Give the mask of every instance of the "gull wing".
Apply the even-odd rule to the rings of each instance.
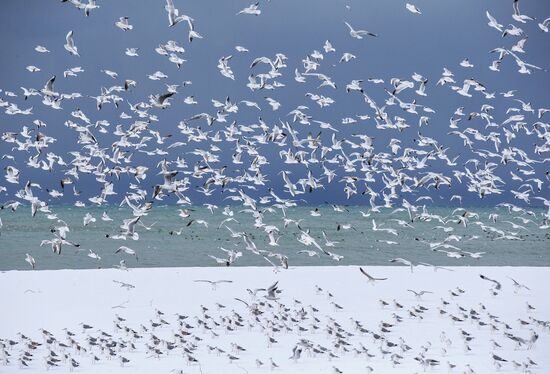
[[[361,273],[365,275],[369,280],[375,280],[373,281],[380,280],[387,280],[387,278],[377,278],[373,277],[367,273],[364,269],[360,267],[359,270],[360,268]]]

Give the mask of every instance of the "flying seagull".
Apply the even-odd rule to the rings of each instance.
[[[422,14],[419,8],[412,4],[408,3],[404,6],[406,6],[406,9],[410,11],[411,13],[420,15]]]
[[[500,32],[504,32],[503,31],[502,29],[503,25],[498,23],[496,19],[487,11],[486,10],[486,15],[489,20],[488,25],[493,28]]]
[[[120,16],[119,21],[115,22],[115,26],[119,28],[124,31],[132,30],[133,28],[133,26],[129,24],[129,18],[125,16],[126,17],[121,17]]]
[[[425,294],[430,294],[434,292],[423,290],[419,291],[415,291],[411,289],[407,289],[407,291],[412,292],[415,296],[415,297],[419,298]]]
[[[259,8],[259,2],[256,2],[238,12],[237,15],[242,14],[256,15],[260,15],[261,14],[261,10]]]
[[[402,264],[410,267],[411,273],[413,273],[413,268],[414,266],[412,262],[404,259],[402,258],[396,258],[389,260],[389,262],[394,263],[400,263]]]
[[[72,30],[68,32],[66,36],[66,43],[64,46],[67,51],[72,55],[79,56],[77,47],[75,46],[73,38],[73,32]]]
[[[280,299],[276,296],[276,293],[278,293],[282,291],[278,290],[278,281],[277,281],[267,289],[267,294],[266,299],[271,300],[276,300]]]
[[[359,39],[363,39],[364,36],[368,36],[377,37],[378,35],[374,33],[364,30],[354,30],[352,26],[347,22],[345,22],[345,23],[349,29],[350,30],[349,33],[353,38]]]
[[[481,274],[480,273],[480,278],[484,280],[486,280],[492,282],[494,285],[495,290],[500,290],[501,288],[501,283],[495,280],[489,278]]]
[[[429,267],[431,267],[436,271],[440,269],[446,270],[449,271],[455,271],[452,269],[441,266],[439,266],[423,262],[419,262],[418,265]]]
[[[231,283],[234,281],[228,280],[219,280],[215,281],[205,280],[194,280],[194,282],[200,282],[207,283],[211,284],[213,290],[215,290],[216,289],[218,284],[225,283]]]
[[[27,253],[26,252],[26,256],[25,261],[29,263],[34,271],[35,268],[35,260],[32,256]]]
[[[131,284],[125,282],[114,280],[113,281],[113,282],[120,285],[120,287],[125,288],[128,290],[135,288],[135,286]]]
[[[509,279],[513,281],[514,285],[513,283],[514,288],[515,286],[516,292],[520,290],[522,288],[527,289],[525,290],[530,290],[530,288],[525,285],[520,283],[514,279],[510,277],[508,277]]]
[[[259,315],[263,313],[259,308],[259,307],[257,303],[254,303],[250,304],[239,298],[235,298],[235,300],[239,301],[246,305],[246,306],[252,314],[257,315]]]
[[[132,249],[126,246],[120,246],[115,252],[115,254],[117,254],[121,252],[123,252],[125,253],[136,257],[136,261],[138,261],[138,256],[136,252]]]
[[[370,275],[361,267],[359,267],[360,272],[367,277],[369,283],[373,283],[374,285],[375,281],[378,281],[387,280],[387,278],[376,278]]]

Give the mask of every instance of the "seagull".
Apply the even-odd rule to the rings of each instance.
[[[354,30],[351,25],[347,22],[344,22],[350,30],[349,33],[353,38],[359,39],[363,39],[364,36],[368,36],[377,37],[378,35],[374,33],[364,30]]]
[[[292,352],[292,356],[288,358],[291,359],[296,363],[300,357],[302,352],[302,348],[301,348],[297,345],[293,348]]]
[[[393,258],[395,259],[390,259],[389,262],[394,263],[400,263],[402,264],[410,267],[411,273],[413,273],[413,268],[414,266],[412,262],[404,259],[402,258]]]
[[[40,53],[48,53],[50,52],[46,47],[39,45],[35,47],[35,51],[39,52]]]
[[[96,0],[87,0],[89,1],[85,4],[79,3],[78,7],[80,8],[81,6],[84,10],[85,15],[87,18],[90,14],[91,10],[99,8],[98,4],[97,6],[96,4]]]
[[[278,290],[278,281],[277,281],[267,289],[267,294],[265,297],[266,299],[271,300],[276,300],[280,299],[276,296],[276,293],[278,293],[282,291]]]
[[[236,360],[239,360],[240,358],[236,356],[229,354],[226,355],[228,356],[230,363],[231,363]]]
[[[360,272],[367,277],[369,283],[375,284],[375,281],[380,281],[387,280],[387,278],[377,278],[373,277],[366,272],[362,267],[359,267]]]
[[[160,95],[158,95],[150,96],[150,101],[152,105],[159,108],[164,109],[170,105],[170,102],[167,100],[174,95],[174,92],[167,92],[167,93]]]
[[[75,360],[72,357],[70,361],[71,366],[70,371],[71,371],[75,368],[79,367],[80,365],[80,363]]]
[[[262,110],[256,102],[245,100],[241,100],[240,102],[245,104],[245,105],[249,107],[253,107],[259,110],[260,111]]]
[[[227,261],[229,265],[226,266],[228,266],[234,263],[238,258],[242,256],[242,252],[238,251],[223,249],[225,248],[221,247],[219,248],[226,253],[227,253],[228,256]]]
[[[260,15],[261,14],[261,10],[259,8],[259,2],[256,2],[238,12],[237,15],[242,14],[256,15]]]
[[[333,247],[340,242],[334,241],[330,241],[327,236],[324,230],[322,230],[322,234],[324,239],[325,239],[325,246],[329,247]]]
[[[213,290],[215,290],[216,289],[218,284],[225,283],[231,283],[234,281],[228,280],[218,280],[214,281],[206,280],[194,280],[194,282],[202,282],[211,284]]]
[[[374,219],[372,219],[372,230],[375,231],[383,231],[388,232],[388,233],[393,235],[398,236],[398,232],[394,229],[388,228],[382,228],[377,225]]]
[[[35,260],[32,256],[27,253],[26,252],[26,256],[25,261],[29,263],[34,271],[35,268],[35,264],[36,264]]]
[[[119,356],[120,362],[121,367],[123,367],[125,363],[126,364],[130,362],[130,360],[122,356]]]
[[[133,28],[133,26],[129,24],[129,17],[125,17],[120,17],[118,21],[116,23],[115,21],[115,26],[119,28],[124,31],[132,30]]]
[[[513,3],[514,15],[513,13],[512,18],[518,22],[522,23],[526,23],[526,21],[530,21],[534,20],[534,18],[526,15],[522,15],[520,12],[519,7],[519,0],[514,0]]]
[[[96,218],[95,218],[88,212],[83,218],[83,225],[86,226],[92,223],[96,222]]]
[[[503,32],[502,27],[503,29],[503,25],[498,23],[496,19],[487,11],[486,10],[486,15],[489,20],[488,25],[493,28],[500,32]]]
[[[125,288],[128,290],[135,288],[135,286],[131,284],[125,282],[114,280],[113,281],[113,282],[120,285],[120,287]]]
[[[270,369],[273,370],[279,367],[273,360],[270,356],[269,361],[270,359]]]
[[[101,219],[103,221],[112,221],[114,220],[110,217],[109,216],[106,212],[103,212]]]
[[[120,226],[121,229],[124,230],[123,235],[125,237],[129,237],[135,240],[139,239],[139,234],[135,231],[135,227],[140,219],[142,218],[139,214],[138,216],[134,218],[126,219],[123,221],[123,225]]]
[[[126,270],[126,271],[128,270],[125,260],[120,260],[119,263],[119,265],[115,265],[115,268],[118,268],[120,270]]]
[[[481,279],[489,281],[493,283],[494,285],[495,290],[500,290],[501,288],[501,283],[495,280],[489,278],[481,274],[479,275]]]
[[[224,76],[233,80],[235,80],[235,77],[233,72],[230,67],[228,61],[232,58],[232,54],[228,56],[221,57],[218,61],[218,65],[217,66],[219,69],[221,74]]]
[[[246,305],[246,306],[252,314],[257,316],[263,313],[259,308],[259,305],[256,303],[249,304],[241,299],[237,298],[234,299],[238,301],[239,301]]]
[[[331,259],[338,262],[342,260],[344,257],[344,256],[328,251],[324,249],[322,249],[322,252],[328,256],[332,258]]]
[[[65,49],[72,55],[79,56],[77,48],[74,44],[73,36],[73,32],[72,30],[68,32],[66,36],[66,43],[64,46]]]
[[[295,252],[298,254],[306,254],[310,257],[311,257],[315,256],[320,257],[319,253],[317,251],[313,250],[302,250]]]
[[[138,257],[136,252],[132,249],[126,246],[120,246],[115,252],[115,254],[117,254],[122,251],[123,252],[130,255],[135,256],[136,260],[137,261],[138,261]]]
[[[239,252],[231,250],[227,250],[222,247],[220,247],[220,249],[228,254],[228,258],[220,258],[215,256],[209,255],[207,256],[213,259],[220,265],[230,266],[231,265],[240,257],[242,256],[242,252]]]
[[[207,256],[213,259],[217,262],[217,264],[221,265],[230,266],[231,264],[228,259],[222,258],[217,257],[212,255],[209,255]]]
[[[482,255],[486,253],[487,252],[471,252],[463,250],[462,252],[468,254],[471,258],[478,259],[482,257]]]
[[[340,63],[342,62],[346,62],[346,63],[356,58],[356,56],[350,53],[347,52],[343,54],[339,61]],[[362,89],[361,90],[362,92]],[[349,93],[349,90],[348,91]]]
[[[523,288],[530,291],[530,288],[525,285],[520,283],[514,279],[510,277],[508,277],[509,279],[513,281],[514,284],[513,284],[516,293]]]
[[[425,294],[431,294],[434,292],[423,290],[417,292],[417,291],[411,289],[407,289],[407,291],[411,292],[416,296],[414,297],[420,298]]]
[[[326,40],[324,45],[323,48],[325,52],[326,53],[335,52],[336,50],[333,46],[331,42],[328,40]]]
[[[183,21],[187,21],[189,25],[190,29],[190,32],[193,28],[193,23],[192,25],[193,20],[192,18],[186,15],[179,15],[179,10],[174,6],[173,1],[174,0],[166,0],[167,6],[166,4],[165,9],[168,13],[169,25],[169,27],[172,27],[179,23]]]
[[[406,9],[410,11],[411,13],[420,15],[422,14],[419,8],[412,4],[408,3],[406,3]]]
[[[98,260],[98,261],[102,259],[101,258],[98,254],[94,252],[90,249],[88,254],[87,255],[88,257]]]
[[[475,65],[471,64],[468,58],[466,58],[460,62],[460,66],[467,68],[473,68],[474,66]]]
[[[139,56],[138,52],[139,48],[126,48],[125,54],[130,57],[137,57]]]
[[[267,97],[265,98],[268,103],[272,108],[273,111],[275,111],[279,109],[281,105],[281,103],[270,97]]]

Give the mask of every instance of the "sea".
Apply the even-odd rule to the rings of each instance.
[[[277,246],[270,245],[265,229],[254,226],[254,217],[240,206],[230,206],[224,211],[223,207],[211,211],[205,206],[188,207],[190,218],[181,218],[177,206],[156,206],[140,219],[143,225],[136,225],[140,240],[116,240],[111,237],[118,234],[123,220],[133,217],[129,207],[107,206],[81,208],[61,205],[50,207],[51,211],[71,228],[66,239],[81,245],[77,247],[63,245],[61,254],[53,254],[50,245],[40,246],[42,240],[54,239],[53,228],[62,224],[40,212],[33,218],[29,207],[20,207],[14,212],[7,209],[0,210],[0,218],[3,224],[0,230],[0,270],[30,270],[31,266],[25,261],[27,252],[36,260],[36,270],[57,269],[114,268],[123,259],[128,267],[189,267],[220,266],[209,255],[222,258],[228,256],[220,248],[239,251],[243,254],[232,266],[272,266],[263,257],[246,250],[242,238],[233,238],[229,230],[245,233],[261,249],[287,255],[289,266],[352,265],[397,265],[388,261],[394,258],[404,258],[415,263],[422,262],[442,266],[550,266],[550,230],[542,228],[544,209],[532,209],[530,214],[511,212],[504,208],[466,208],[480,217],[470,217],[466,226],[457,219],[465,210],[456,211],[452,208],[429,208],[429,214],[443,218],[444,224],[436,218],[411,222],[406,212],[388,209],[369,214],[367,207],[348,206],[341,212],[328,205],[318,206],[301,206],[285,209],[285,217],[300,222],[299,227],[291,222],[285,229],[282,210],[263,210],[263,223],[279,228]],[[300,230],[308,232],[324,248],[343,257],[339,262],[322,253],[314,257],[297,251],[316,249],[312,246],[307,247],[298,241]],[[479,259],[467,256],[457,259],[432,248],[429,243],[445,242],[452,247],[438,249],[454,251],[484,252]],[[122,245],[134,250],[138,256],[115,252]],[[84,226],[82,217],[89,212],[97,221]],[[398,236],[386,231],[373,230],[373,218],[379,228],[396,229]],[[323,231],[335,245],[331,247],[324,246]],[[513,240],[503,238],[496,230],[501,230],[513,236]],[[499,214],[496,223],[488,218],[491,213]],[[104,221],[100,218],[104,212],[114,221]],[[406,221],[412,227],[400,225],[396,220]],[[208,222],[208,227],[198,224],[197,219]],[[89,257],[90,250],[98,255],[100,259]],[[320,215],[313,217],[310,212],[316,209]],[[277,258],[271,257],[272,262],[278,263]]]

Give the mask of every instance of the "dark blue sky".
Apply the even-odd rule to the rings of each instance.
[[[506,119],[506,109],[519,104],[497,93],[516,89],[516,98],[531,102],[534,108],[549,107],[550,78],[547,72],[535,71],[530,75],[519,74],[512,58],[507,55],[498,74],[487,69],[495,57],[489,50],[498,47],[510,48],[520,38],[508,36],[503,39],[499,32],[487,26],[486,9],[504,26],[513,23],[523,28],[528,37],[523,58],[529,63],[547,68],[550,54],[550,33],[543,33],[534,21],[524,25],[512,20],[512,1],[414,1],[424,14],[417,16],[405,10],[405,1],[306,1],[277,0],[260,3],[261,16],[235,15],[251,1],[174,1],[176,8],[195,19],[195,28],[205,39],[187,42],[187,24],[181,23],[169,29],[164,1],[99,1],[89,18],[68,3],[39,0],[32,1],[4,0],[0,16],[0,43],[3,57],[0,72],[0,88],[21,94],[20,87],[40,89],[53,74],[57,75],[56,90],[66,93],[81,92],[86,98],[63,102],[63,111],[56,111],[42,105],[37,97],[28,99],[0,96],[24,109],[33,105],[33,116],[0,115],[2,131],[19,131],[25,125],[31,127],[33,119],[40,118],[49,125],[42,131],[59,139],[50,149],[60,154],[81,149],[74,132],[63,125],[72,110],[79,108],[93,121],[105,119],[111,122],[111,131],[117,123],[130,124],[118,118],[121,111],[110,105],[98,112],[90,95],[99,95],[100,88],[122,83],[124,79],[138,80],[138,88],[121,95],[130,103],[145,101],[149,95],[166,92],[165,83],[176,85],[191,79],[192,86],[180,87],[169,109],[153,111],[161,119],[151,127],[172,136],[169,142],[186,140],[178,132],[177,123],[201,112],[216,114],[210,99],[254,100],[262,106],[263,112],[241,105],[238,114],[229,118],[241,124],[256,123],[259,114],[269,125],[292,119],[286,114],[299,105],[308,105],[307,113],[316,119],[331,123],[340,130],[338,137],[349,137],[353,134],[367,134],[375,138],[375,150],[386,153],[390,138],[400,138],[403,147],[412,146],[418,130],[418,118],[393,107],[388,109],[390,114],[405,117],[412,127],[403,132],[375,130],[373,119],[348,127],[340,124],[342,117],[373,113],[359,95],[346,93],[343,87],[353,79],[383,78],[386,85],[363,84],[366,92],[382,106],[391,77],[411,80],[411,75],[416,72],[428,78],[427,97],[417,97],[411,89],[399,96],[407,102],[413,99],[436,110],[427,126],[420,128],[422,134],[437,139],[451,157],[460,155],[458,168],[472,156],[459,139],[449,135],[449,119],[457,107],[464,106],[466,113],[479,110],[484,102],[494,106],[494,121],[499,124]],[[274,57],[275,53],[284,53],[289,59],[279,79],[286,87],[272,91],[251,92],[246,86],[250,62],[258,56]],[[333,78],[339,89],[317,88],[319,81],[311,76],[304,85],[294,81],[294,68],[303,71],[301,60],[315,50],[320,51],[329,38],[337,53],[326,54],[319,71]],[[14,165],[22,171],[21,184],[30,179],[50,188],[57,188],[61,169],[52,173],[26,169],[24,163],[30,154],[11,151],[11,144],[0,142],[0,154],[14,154],[16,162],[4,158],[0,166]],[[474,78],[484,84],[489,92],[497,91],[496,100],[486,100],[478,92],[471,98],[459,96],[448,87],[435,87],[444,67],[453,71],[459,86],[465,78]],[[465,193],[465,186],[454,183],[452,190],[420,192],[437,197],[463,193],[465,203],[484,205],[511,200],[510,194],[491,197],[480,202],[475,194]],[[173,39],[187,50],[182,56],[187,62],[179,69],[166,58],[154,52],[154,47]],[[308,196],[308,203],[319,203],[324,201],[345,202],[342,184],[335,183]],[[275,189],[282,191],[282,179],[277,174],[283,165],[278,156],[279,147],[269,147],[264,150],[271,163],[265,170]],[[536,17],[538,22],[550,16],[549,1],[520,1],[521,12]],[[234,55],[229,63],[236,76],[235,81],[223,77],[216,66],[221,56]],[[100,186],[90,177],[83,176],[78,185],[85,198],[98,193]],[[379,34],[379,38],[351,39],[344,21],[359,29],[365,29]],[[528,150],[533,158],[544,159],[532,154],[532,145],[541,141],[520,133],[512,145]],[[332,97],[337,103],[323,109],[305,96],[306,91]],[[518,188],[521,183],[510,180],[510,171],[517,173],[517,165],[505,165],[495,171],[509,184],[504,188]],[[65,34],[71,29],[81,57],[70,56],[64,49]],[[195,161],[187,152],[203,145],[176,148],[167,158],[188,157],[190,166]],[[132,162],[153,167],[161,158],[135,154]],[[125,33],[113,25],[122,16],[128,16],[135,29]],[[86,71],[75,78],[63,78],[63,70],[79,65]],[[119,195],[112,202],[119,201],[131,179],[124,177],[115,185]],[[487,134],[482,120],[468,122],[464,118],[459,128],[474,127]],[[302,137],[319,131],[318,125],[296,126]],[[109,148],[115,136],[96,133],[101,147]],[[282,103],[281,109],[273,113],[263,96],[270,96]],[[151,81],[145,76],[159,70],[170,76],[167,80]],[[450,168],[438,160],[429,169],[451,174]],[[219,166],[231,164],[231,150],[224,148]],[[337,63],[343,52],[353,53],[357,58],[346,64]],[[159,180],[154,169],[143,187],[149,190]],[[132,59],[124,54],[126,47],[138,47],[140,56]],[[547,163],[536,165],[536,177],[544,180]],[[182,99],[192,94],[200,104],[193,106],[183,105]],[[116,71],[120,78],[114,80],[102,73],[101,68]],[[46,46],[52,53],[40,54],[33,50],[36,45]],[[458,66],[466,57],[476,67],[469,69]],[[203,196],[190,191],[193,201],[200,203],[207,201]],[[292,179],[304,176],[304,167],[296,167]],[[29,65],[38,66],[42,71],[33,74],[24,69]],[[7,199],[20,187],[0,182],[9,188]],[[235,52],[236,44],[249,48],[248,54]],[[349,203],[359,204],[368,203],[364,197],[358,196]],[[330,143],[330,131],[323,130],[323,141]],[[209,199],[218,203],[223,196],[216,193]],[[492,144],[475,144],[479,147],[494,150]],[[549,196],[547,184],[538,196]],[[526,121],[530,125],[538,120],[532,115]],[[222,129],[224,124],[214,124],[211,130]],[[130,108],[124,103],[121,109],[130,114]],[[193,126],[207,128],[206,124],[194,122]],[[266,67],[257,67],[254,72],[266,71]],[[435,200],[445,206],[446,200]],[[61,201],[73,202],[72,197]]]

